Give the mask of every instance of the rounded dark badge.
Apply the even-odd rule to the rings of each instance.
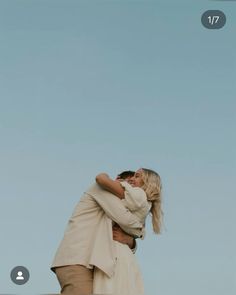
[[[30,276],[29,273],[28,269],[23,266],[17,266],[13,268],[10,275],[12,282],[18,285],[22,285],[26,283],[29,279]]]
[[[201,18],[202,25],[206,28],[209,29],[220,29],[224,27],[226,23],[226,18],[225,13],[219,10],[209,10],[205,12],[204,12]]]

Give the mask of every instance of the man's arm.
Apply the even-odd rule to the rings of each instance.
[[[113,231],[113,240],[120,242],[120,243],[128,245],[130,249],[131,249],[133,253],[135,253],[137,249],[137,244],[135,239],[131,236],[124,232],[118,225],[114,225],[112,229]]]

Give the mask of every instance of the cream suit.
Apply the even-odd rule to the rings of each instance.
[[[89,269],[93,268],[95,266],[100,269],[110,277],[113,275],[116,261],[114,245],[112,235],[112,220],[120,225],[124,231],[136,237],[142,237],[143,233],[143,226],[135,215],[132,214],[122,203],[122,201],[112,194],[102,189],[98,184],[94,184],[86,191],[75,208],[75,209],[69,221],[63,238],[56,253],[51,269],[54,271],[59,267],[71,265],[82,265]]]

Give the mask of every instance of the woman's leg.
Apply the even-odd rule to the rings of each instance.
[[[93,281],[93,270],[89,269],[84,266],[80,265],[71,265],[69,266],[65,266],[56,268],[55,271],[56,274],[61,287],[61,294],[66,295],[92,295],[93,289],[92,291]]]

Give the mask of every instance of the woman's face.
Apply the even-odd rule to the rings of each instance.
[[[144,183],[143,184],[142,175],[142,169],[140,169],[136,171],[134,176],[131,178],[130,182],[133,187],[142,187]]]

